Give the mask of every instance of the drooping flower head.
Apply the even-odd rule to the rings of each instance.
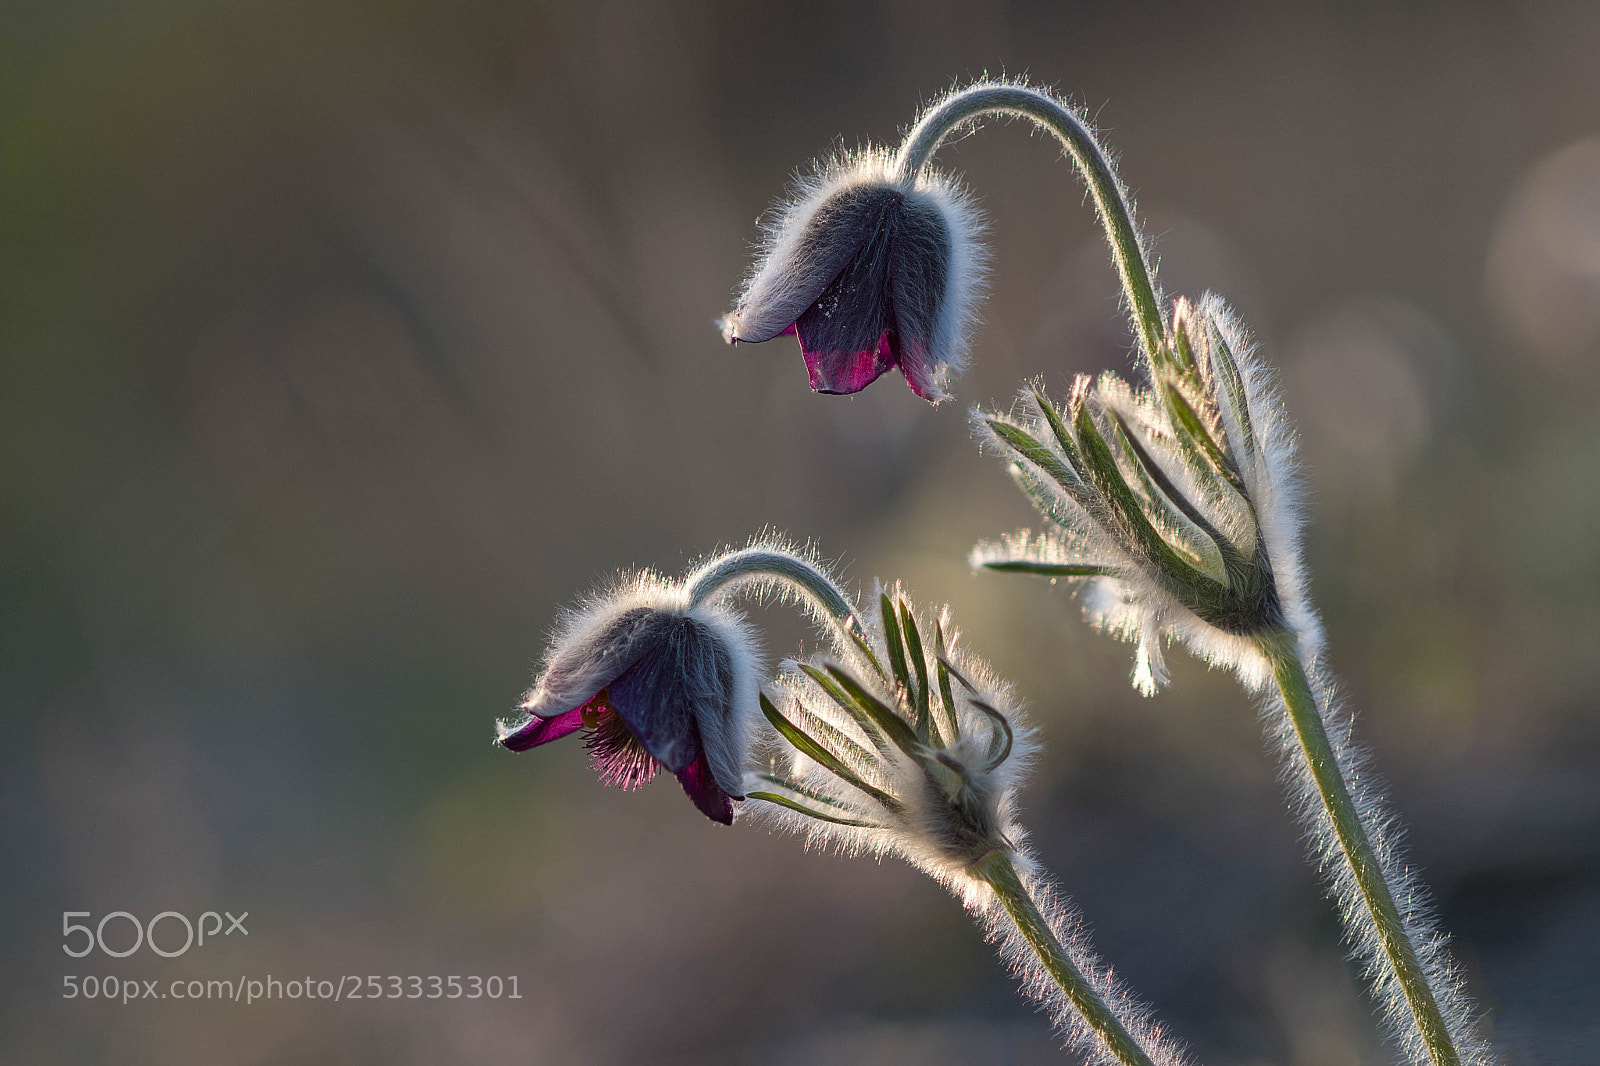
[[[683,585],[648,573],[625,579],[568,614],[557,628],[537,682],[520,705],[521,718],[499,724],[497,744],[520,753],[587,727],[593,765],[605,784],[626,789],[642,787],[663,767],[674,774],[694,804],[713,821],[731,825],[734,799],[741,799],[745,759],[761,716],[756,703],[760,673],[754,641],[743,618],[720,602],[693,604]]]
[[[1063,410],[1036,388],[1024,390],[1020,418],[974,413],[979,433],[1008,460],[1014,478],[1048,522],[1042,535],[1027,531],[973,550],[974,566],[1086,580],[1083,603],[1090,621],[1139,644],[1134,685],[1147,695],[1166,682],[1161,640],[1177,635],[1208,659],[1231,666],[1253,687],[1269,678],[1257,639],[1269,630],[1289,628],[1310,648],[1320,642],[1320,629],[1303,591],[1292,439],[1267,375],[1220,301],[1209,297],[1198,308],[1176,301],[1168,338],[1150,357],[1148,387],[1136,390],[1109,372],[1095,381],[1080,375]]]
[[[814,391],[837,394],[857,393],[890,369],[899,368],[915,394],[934,403],[946,398],[946,379],[962,369],[985,257],[977,238],[982,225],[968,195],[951,180],[929,170],[909,177],[898,174],[889,155],[869,150],[828,163],[802,184],[767,226],[763,251],[732,309],[721,321],[727,342],[762,342],[790,332],[797,336]]]

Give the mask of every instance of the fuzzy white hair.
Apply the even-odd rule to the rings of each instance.
[[[1023,887],[1034,900],[1050,930],[1074,966],[1155,1066],[1179,1066],[1190,1061],[1182,1044],[1159,1023],[1151,1006],[1139,999],[1092,947],[1088,926],[1079,908],[1065,896],[1039,865],[1031,849],[1021,845],[1015,855]],[[1024,993],[1042,1005],[1067,1045],[1077,1051],[1090,1066],[1122,1066],[1036,959],[1032,947],[990,894],[966,906],[984,922],[987,939],[996,944],[1010,972],[1017,978]]]

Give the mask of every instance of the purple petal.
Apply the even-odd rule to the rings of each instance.
[[[921,398],[934,402],[947,398],[937,383],[937,372],[950,355],[948,348],[953,339],[939,336],[940,321],[947,298],[952,256],[950,230],[942,211],[934,204],[917,197],[908,197],[898,212],[891,248],[890,294],[894,355],[912,390]]]
[[[897,202],[886,204],[876,230],[838,275],[794,320],[796,332],[805,353],[818,357],[825,368],[858,362],[850,357],[878,350],[883,333],[893,327],[890,296],[893,233],[899,213]],[[825,385],[833,376],[825,371],[823,377]]]
[[[893,328],[901,339],[915,340],[931,348],[947,298],[952,255],[950,230],[942,211],[934,204],[917,197],[908,197],[896,213],[890,249],[890,301],[894,317]]]
[[[703,754],[676,775],[685,792],[699,810],[712,820],[725,825],[732,825],[733,810],[730,796],[717,785]]]
[[[684,616],[663,616],[655,622],[648,650],[643,650],[637,661],[608,687],[609,704],[644,747],[673,773],[678,773],[702,755],[696,711],[727,714],[731,699],[732,672],[727,647],[701,622]]]
[[[531,716],[524,722],[506,732],[502,733],[498,739],[500,745],[514,752],[520,752],[564,737],[583,726],[583,707],[549,718]]]
[[[602,691],[649,647],[661,613],[648,607],[634,607],[622,611],[575,637],[566,640],[550,654],[535,687],[522,706],[523,710],[541,717],[552,718],[582,707]]]
[[[883,332],[874,347],[863,350],[848,352],[815,351],[808,347],[804,335],[800,338],[803,357],[807,366],[811,390],[825,394],[852,394],[861,390],[898,364],[891,348],[888,333]]]
[[[904,375],[911,390],[919,397],[932,403],[937,403],[949,397],[936,381],[926,347],[918,341],[907,343],[897,339],[890,343],[895,353],[894,359]]]
[[[885,184],[850,185],[822,202],[801,225],[801,234],[781,259],[768,259],[724,324],[724,334],[729,341],[761,342],[775,337],[821,299],[854,264],[865,246],[883,232],[885,214],[905,198],[901,191]]]

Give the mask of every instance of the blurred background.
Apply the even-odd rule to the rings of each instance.
[[[636,795],[601,788],[576,741],[516,757],[490,748],[491,727],[529,683],[556,609],[620,566],[678,570],[701,553],[771,527],[814,542],[854,583],[902,577],[923,601],[950,603],[968,638],[1028,700],[1046,749],[1024,803],[1044,859],[1088,916],[1099,948],[1208,1064],[1387,1062],[1282,798],[1254,711],[1232,681],[1174,652],[1174,685],[1150,701],[1130,691],[1131,648],[1089,631],[1065,588],[967,571],[970,544],[1034,521],[1020,495],[968,438],[966,405],[1007,402],[1022,378],[1128,366],[1113,273],[1081,191],[1051,142],[999,123],[945,150],[991,218],[993,288],[957,403],[929,410],[894,375],[853,399],[811,396],[793,339],[730,350],[712,327],[747,265],[758,218],[811,156],[897,135],[923,101],[981,72],[1026,75],[1084,102],[1121,156],[1173,294],[1225,293],[1257,332],[1302,428],[1311,507],[1308,554],[1334,660],[1495,1040],[1515,1064],[1600,1058],[1600,14],[1596,4],[1226,5],[943,3],[193,2],[5,4],[0,54],[0,1060],[22,1063],[1034,1063],[1061,1061],[1050,1036],[955,902],[904,865],[807,853],[795,839],[708,823],[665,777]],[[161,978],[515,974],[522,1000],[232,1003],[63,1001],[65,974]],[[61,912],[249,911],[248,930],[173,959],[62,955]],[[758,612],[775,656],[796,653],[806,633],[779,610]]]

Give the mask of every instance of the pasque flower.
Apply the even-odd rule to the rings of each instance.
[[[838,394],[857,393],[888,370],[899,367],[915,394],[933,402],[946,398],[945,383],[962,366],[985,256],[976,238],[981,225],[969,197],[948,179],[931,172],[904,176],[883,153],[867,151],[823,165],[778,212],[767,228],[763,255],[745,282],[734,309],[721,320],[727,341],[762,342],[790,332],[797,336],[814,391]]]
[[[947,614],[919,618],[897,589],[880,596],[878,618],[867,619],[813,555],[768,535],[745,548],[714,554],[676,582],[650,573],[624,578],[563,617],[521,718],[499,725],[498,744],[518,752],[587,728],[596,767],[605,783],[635,789],[666,766],[705,815],[731,824],[736,800],[851,849],[896,850],[955,891],[989,931],[1031,995],[1046,1004],[1089,1062],[1128,1066],[1174,1066],[1182,1060],[1171,1043],[1088,948],[1081,921],[1058,896],[1032,856],[1016,816],[1015,792],[1033,751],[1032,735],[1007,687],[957,644]],[[779,685],[794,704],[786,716],[759,690],[754,646],[745,621],[727,605],[737,593],[786,600],[804,607],[833,652],[790,667]],[[769,773],[744,772],[758,734],[772,755]]]
[[[1086,581],[1083,603],[1090,621],[1138,643],[1134,684],[1148,694],[1165,682],[1160,643],[1176,636],[1207,660],[1233,669],[1248,688],[1265,695],[1266,718],[1290,769],[1288,779],[1349,933],[1381,1000],[1392,1032],[1411,1060],[1444,1066],[1495,1061],[1493,1053],[1477,1033],[1469,1004],[1431,918],[1426,892],[1399,852],[1393,818],[1352,740],[1349,716],[1336,703],[1322,657],[1323,632],[1309,601],[1300,553],[1301,521],[1292,431],[1264,366],[1219,300],[1209,297],[1196,308],[1178,299],[1162,342],[1145,349],[1146,385],[1133,389],[1113,374],[1078,379],[1063,411],[1035,388],[1024,391],[1022,417],[975,415],[980,431],[1008,459],[1013,477],[1050,524],[1042,536],[1025,532],[973,552],[977,566]]]
[[[1209,661],[1233,668],[1247,687],[1265,697],[1268,721],[1286,758],[1295,798],[1350,935],[1395,1037],[1410,1058],[1443,1066],[1493,1061],[1429,914],[1426,893],[1398,853],[1392,818],[1351,740],[1349,720],[1335,702],[1322,655],[1323,638],[1302,574],[1293,433],[1263,365],[1219,300],[1209,297],[1196,309],[1179,300],[1167,315],[1125,185],[1083,114],[1045,91],[1001,80],[955,90],[923,111],[884,173],[896,185],[924,178],[940,144],[988,114],[1022,117],[1055,134],[1085,182],[1116,262],[1145,380],[1133,388],[1114,375],[1077,379],[1064,409],[1053,404],[1038,385],[1026,389],[1017,416],[975,414],[979,434],[1005,455],[1015,479],[1049,523],[1043,535],[1026,532],[974,552],[979,566],[1081,580],[1089,620],[1139,644],[1134,682],[1147,695],[1166,682],[1161,642],[1176,636]],[[863,309],[888,303],[830,297],[836,281],[842,294],[894,291],[838,281],[844,264],[877,262],[869,238],[843,240],[811,218],[827,199],[820,191],[805,211],[786,211],[738,309],[727,320],[729,338],[775,336],[792,313],[803,342],[808,339],[801,311],[819,316],[854,343],[876,335],[879,321]],[[883,370],[859,342],[843,365],[862,368],[863,383]],[[794,254],[801,246],[827,249],[833,257]],[[840,233],[881,232],[858,223]]]
[[[715,822],[732,824],[734,799],[743,799],[741,783],[753,728],[760,720],[756,702],[759,679],[754,642],[742,617],[719,603],[692,604],[682,585],[648,573],[625,580],[566,616],[554,637],[537,682],[521,704],[522,718],[499,724],[497,743],[512,751],[524,751],[588,727],[593,764],[605,784],[626,789],[642,787],[663,767],[675,775],[694,805]]]
[[[801,602],[822,627],[852,627],[854,607],[812,555],[771,536],[744,548],[714,554],[679,581],[648,572],[624,577],[563,615],[552,638],[539,677],[520,705],[520,717],[498,723],[496,743],[517,753],[553,741],[586,727],[594,767],[604,784],[631,790],[643,786],[664,766],[707,818],[727,825],[732,822],[754,736],[763,724],[757,702],[761,667],[756,641],[745,619],[727,604],[732,593],[769,594]]]

